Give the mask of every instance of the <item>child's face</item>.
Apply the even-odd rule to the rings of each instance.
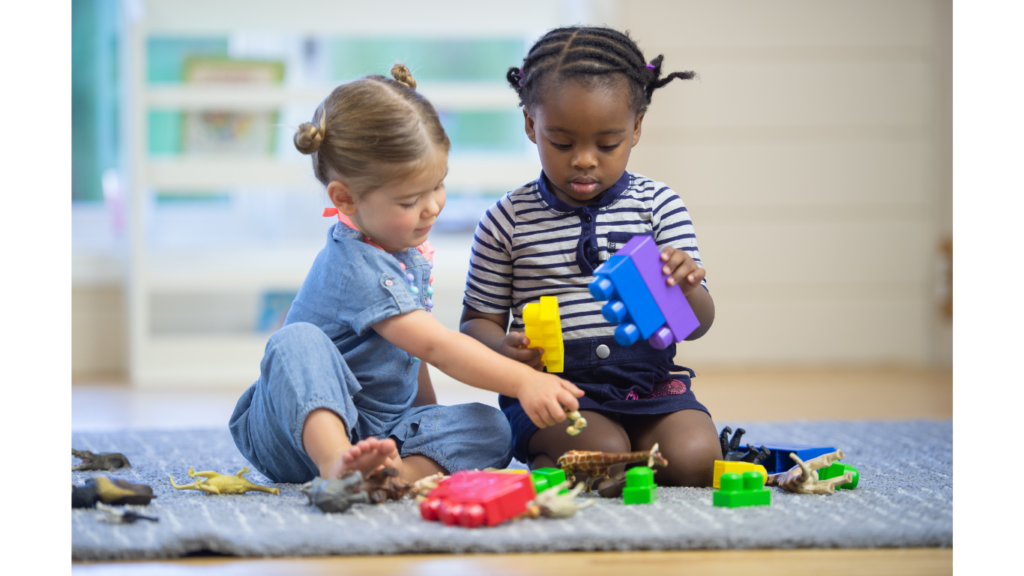
[[[443,181],[447,173],[448,154],[444,151],[434,151],[425,163],[422,169],[405,179],[387,184],[364,194],[355,201],[354,213],[349,215],[362,232],[389,251],[402,251],[419,245],[426,241],[430,230],[446,201],[446,193]],[[339,205],[339,209],[348,214],[348,210]]]
[[[630,105],[629,93],[624,81],[607,86],[598,85],[590,87],[571,79],[546,89],[540,103],[524,111],[527,135],[537,145],[544,172],[554,187],[553,191],[558,198],[573,206],[587,205],[594,201],[621,177],[626,168],[631,150],[639,141],[643,115],[637,116]]]

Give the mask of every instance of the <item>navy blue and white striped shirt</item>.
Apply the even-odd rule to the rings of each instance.
[[[551,191],[543,173],[538,180],[509,192],[484,214],[475,232],[463,305],[483,313],[502,314],[511,309],[513,318],[510,330],[523,332],[522,311],[526,304],[538,301],[540,296],[553,295],[558,298],[564,340],[613,336],[615,326],[607,322],[601,314],[602,303],[594,300],[588,290],[595,269],[634,235],[653,235],[659,248],[670,246],[687,252],[702,267],[693,226],[688,212],[680,196],[664,184],[637,174],[624,172],[623,176],[595,202],[587,206],[574,207],[558,199]]]

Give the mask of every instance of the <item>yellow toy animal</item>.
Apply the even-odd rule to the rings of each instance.
[[[209,494],[243,494],[249,491],[256,491],[277,494],[281,493],[279,489],[254,484],[247,479],[242,477],[243,474],[248,473],[249,469],[245,467],[233,476],[225,475],[212,471],[194,472],[194,467],[189,467],[188,476],[192,478],[199,476],[204,478],[187,485],[180,485],[175,484],[173,477],[169,475],[171,485],[178,490],[193,489],[205,492]]]

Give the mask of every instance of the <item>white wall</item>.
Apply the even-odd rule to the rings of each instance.
[[[665,54],[664,71],[695,70],[700,81],[676,82],[656,92],[629,169],[670,184],[689,205],[717,310],[715,326],[707,336],[682,348],[681,359],[689,364],[946,363],[952,357],[948,323],[939,317],[936,293],[939,238],[951,234],[951,6],[949,1],[692,1],[642,0],[623,3],[621,21],[649,57]]]

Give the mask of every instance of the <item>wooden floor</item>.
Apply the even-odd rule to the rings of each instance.
[[[621,575],[633,572],[695,573],[704,576],[741,573],[831,576],[847,574],[898,575],[952,574],[952,549],[874,549],[870,550],[776,550],[480,555],[418,555],[271,559],[193,558],[159,562],[73,563],[72,573],[86,575],[143,575],[214,574],[218,576],[296,574],[413,574],[453,576],[487,574]],[[952,371],[893,367],[847,369],[707,369],[693,382],[696,395],[711,411],[719,428],[734,421],[752,422],[781,420],[952,418]],[[138,391],[109,378],[77,378],[72,390],[72,429],[78,431],[133,427],[172,427],[225,426],[240,389],[215,392]],[[440,402],[492,401],[492,397],[442,379],[437,384]]]

